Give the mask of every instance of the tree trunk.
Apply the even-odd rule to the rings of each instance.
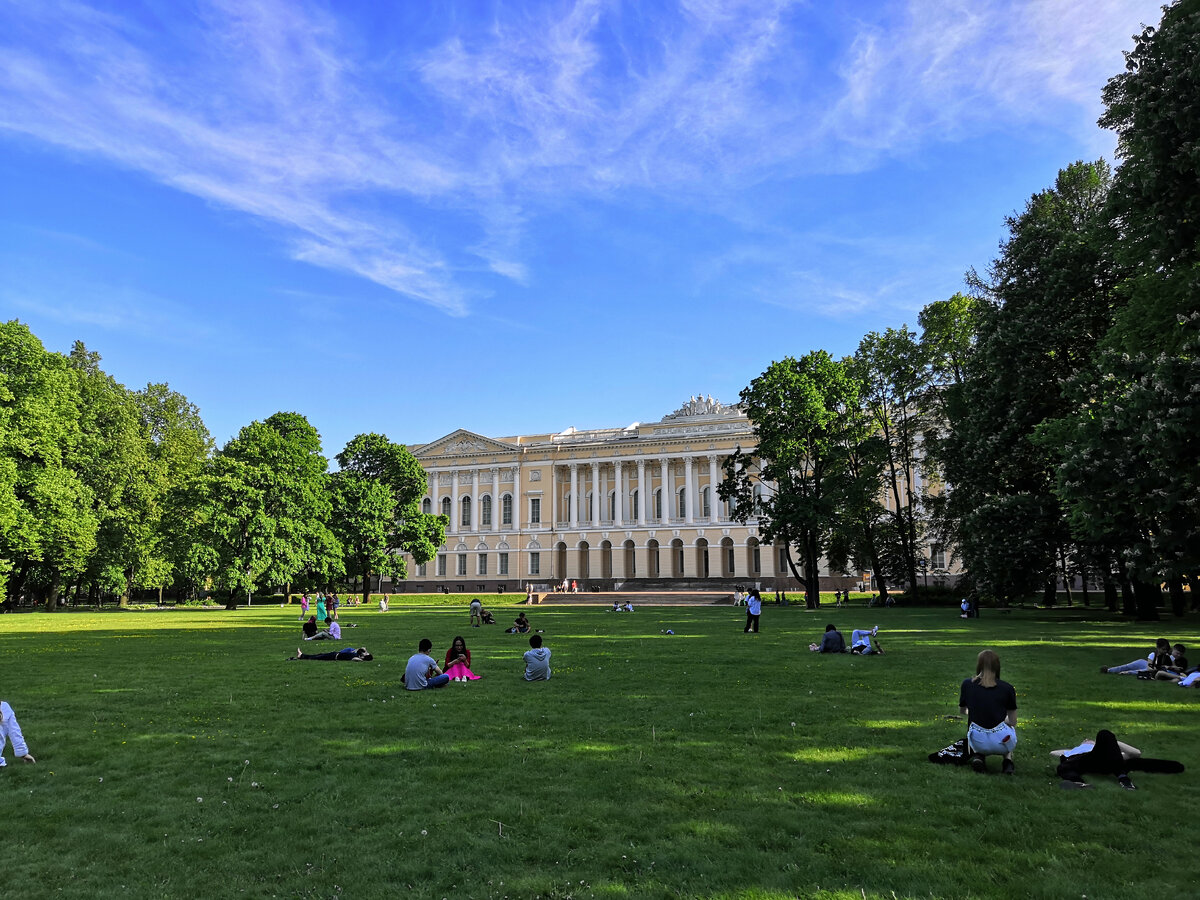
[[[1182,579],[1178,576],[1174,576],[1168,580],[1168,587],[1172,612],[1175,616],[1180,617],[1184,615],[1186,610],[1186,597],[1183,587]]]
[[[1193,575],[1187,575],[1186,580],[1190,590],[1191,600],[1190,607],[1192,611],[1200,611],[1200,577]]]
[[[363,606],[368,605],[370,597],[370,574],[369,570],[364,569],[362,580],[361,602]]]
[[[1119,580],[1121,588],[1122,604],[1122,614],[1129,616],[1137,616],[1137,609],[1133,587],[1129,578],[1126,566],[1123,561],[1118,558],[1117,565]]]
[[[1043,605],[1050,608],[1054,607],[1056,603],[1057,584],[1055,575],[1052,575],[1047,581],[1044,589],[1043,600]]]
[[[1141,621],[1155,621],[1159,619],[1158,609],[1161,599],[1161,590],[1156,584],[1152,584],[1142,579],[1133,579],[1133,591],[1135,599],[1137,619]]]
[[[123,591],[119,598],[119,607],[126,608],[129,606],[130,598],[132,575],[132,571],[128,570],[123,572],[124,578]]]
[[[237,609],[238,587],[231,587],[228,599],[225,608],[228,610],[233,610]]]
[[[1068,570],[1067,559],[1065,551],[1060,548],[1059,557],[1065,594],[1066,606],[1073,607],[1073,602],[1071,586],[1071,579]]]
[[[47,611],[53,611],[57,610],[57,603],[59,595],[61,580],[61,575],[56,571],[46,594],[45,607]]]

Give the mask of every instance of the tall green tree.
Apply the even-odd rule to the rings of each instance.
[[[85,578],[99,590],[119,594],[121,605],[127,605],[136,576],[153,551],[158,493],[149,453],[147,438],[133,394],[101,369],[99,355],[77,340],[68,359],[80,399],[80,438],[69,462],[90,491],[98,527],[96,547],[89,560]]]
[[[921,501],[915,482],[922,460],[920,449],[924,418],[920,402],[928,386],[926,359],[916,334],[905,327],[880,333],[870,332],[863,338],[855,355],[855,370],[861,382],[860,400],[881,440],[883,455],[882,484],[888,498],[886,540],[883,555],[890,579],[916,588],[919,544],[925,530]]]
[[[64,582],[79,576],[85,569],[96,544],[98,522],[94,510],[92,493],[71,465],[80,442],[78,385],[64,357],[48,351],[25,325],[12,320],[0,327],[0,419],[4,422],[0,434],[0,473],[10,486],[0,502],[0,509],[6,510],[0,535],[0,556],[11,573],[6,584],[10,597],[17,597],[28,589],[39,591],[53,609]]]
[[[407,574],[405,552],[420,565],[432,559],[445,538],[446,521],[441,515],[424,514],[419,506],[427,485],[425,473],[414,456],[402,445],[391,442],[384,434],[360,434],[351,440],[337,458],[341,471],[335,474],[331,483],[333,502],[332,527],[343,545],[345,571],[361,575],[363,602],[369,599],[371,574],[403,579]]]
[[[774,362],[741,393],[742,404],[752,424],[758,443],[752,457],[739,449],[724,461],[725,477],[717,492],[722,499],[730,502],[736,518],[744,523],[756,515],[764,540],[784,548],[789,570],[803,584],[808,602],[814,606],[819,598],[819,564],[839,512],[836,499],[845,492],[842,483],[846,474],[845,441],[841,433],[844,411],[858,405],[857,383],[844,364],[823,351],[814,351],[798,359],[790,357]],[[771,487],[758,506],[754,501],[753,486],[761,480]],[[799,553],[801,564],[798,570],[793,553]]]
[[[244,427],[211,461],[203,475],[192,484],[190,501],[198,509],[181,563],[194,577],[201,572],[211,572],[217,584],[229,592],[229,606],[236,605],[240,596],[260,586],[285,585],[302,575],[325,583],[342,573],[342,548],[327,525],[331,510],[328,486],[327,460],[322,454],[319,434],[301,414],[282,412]]]
[[[1072,538],[1064,511],[1053,491],[1058,461],[1053,450],[1033,440],[1039,426],[1064,414],[1072,405],[1065,391],[1070,380],[1086,366],[1106,333],[1119,301],[1121,270],[1113,258],[1113,236],[1105,206],[1112,174],[1105,162],[1074,163],[1060,172],[1054,186],[1033,196],[1020,214],[1007,219],[1009,235],[985,279],[972,279],[981,296],[979,336],[957,404],[949,407],[950,433],[944,444],[945,474],[952,487],[947,499],[948,514],[955,519],[961,553],[973,577],[983,588],[1003,600],[1042,590],[1053,603],[1059,552]]]

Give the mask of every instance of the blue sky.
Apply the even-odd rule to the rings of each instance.
[[[132,388],[163,380],[196,402],[218,442],[279,409],[303,412],[321,432],[330,456],[362,430],[422,443],[459,427],[493,435],[621,425],[660,417],[697,392],[729,401],[774,359],[819,348],[846,355],[865,332],[910,323],[924,304],[959,291],[967,267],[986,268],[1004,234],[1003,220],[1072,160],[1112,155],[1114,139],[1096,126],[1103,82],[1118,71],[1141,23],[1157,24],[1160,0],[1094,0],[1085,11],[1068,0],[864,0],[852,3],[691,0],[680,2],[360,2],[0,0],[0,314],[25,321],[50,349],[66,352],[77,338],[103,355],[105,369]]]

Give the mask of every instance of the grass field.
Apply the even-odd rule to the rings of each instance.
[[[469,629],[465,608],[344,609],[345,645],[365,645],[377,656],[371,664],[287,662],[298,642],[298,609],[22,614],[0,616],[0,695],[13,705],[38,764],[13,762],[1,772],[7,841],[1,892],[7,896],[576,897],[889,898],[1197,896],[1200,877],[1191,825],[1199,805],[1198,691],[1098,674],[1099,665],[1133,660],[1160,633],[1193,645],[1195,619],[1143,626],[1066,611],[1022,611],[965,622],[946,609],[822,610],[766,606],[760,636],[741,634],[742,612],[731,608],[645,608],[619,615],[596,608],[536,607],[529,613],[554,653],[552,681],[527,685],[519,676],[527,639],[495,628]],[[964,733],[955,720],[957,687],[983,646],[996,648],[1021,704],[1016,777],[931,765],[925,757]],[[1098,777],[1093,791],[1059,791],[1048,752],[1091,735],[1106,726],[1150,755],[1182,760],[1189,769],[1183,776],[1143,775],[1134,793]],[[481,681],[410,695],[399,684],[404,664],[421,636],[433,639],[439,660],[455,633],[467,637]],[[828,620],[848,630],[879,623],[886,656],[824,657],[806,651]],[[508,624],[516,610],[497,606],[498,620]]]

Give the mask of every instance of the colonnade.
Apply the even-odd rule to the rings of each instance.
[[[515,465],[503,466],[477,467],[461,470],[456,468],[450,472],[449,497],[449,524],[446,532],[453,534],[518,530],[520,487],[520,467]],[[508,524],[501,524],[502,510],[501,470],[511,471],[511,483],[512,521]],[[441,513],[440,505],[443,495],[440,484],[442,472],[433,472],[428,475],[432,514]],[[490,524],[482,524],[480,501],[485,494],[490,497],[492,506]],[[461,500],[465,495],[471,498],[471,512],[470,523],[461,528]],[[486,472],[488,477],[486,483],[481,476]],[[463,483],[463,475],[470,479],[468,483]],[[490,490],[480,486],[490,483]]]
[[[573,530],[608,525],[617,528],[667,523],[687,524],[723,522],[717,490],[719,483],[719,453],[708,454],[573,462],[554,465],[551,521],[557,526]],[[709,488],[709,513],[705,516],[701,504],[701,487]],[[684,497],[682,515],[677,506],[681,466]],[[661,515],[654,505],[657,473],[657,490],[661,491]],[[592,497],[591,511],[580,501],[590,490]],[[609,512],[609,491],[615,491],[616,501]],[[707,481],[703,486],[700,479],[707,468]],[[566,509],[559,509],[565,498]]]

